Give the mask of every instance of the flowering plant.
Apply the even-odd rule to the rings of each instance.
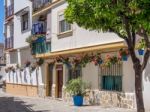
[[[27,60],[24,64],[25,64],[25,67],[29,67],[31,64],[31,62]]]
[[[44,59],[40,58],[40,59],[37,60],[39,61],[36,61],[36,65],[40,66],[44,63]]]
[[[94,56],[92,56],[92,61],[95,65],[99,65],[103,63],[103,61],[101,57],[101,54],[99,53]]]
[[[33,44],[31,43],[39,38],[45,38],[45,34],[38,34],[36,35],[31,35],[26,38],[26,42],[30,44]]]
[[[114,64],[118,63],[120,60],[117,56],[113,56],[107,55],[105,59],[104,66],[109,67]]]
[[[136,46],[136,49],[145,49],[146,48],[146,44],[144,39],[140,39],[140,40]]]
[[[122,56],[128,56],[129,54],[128,50],[126,49],[121,49],[119,50],[119,54],[122,58]]]

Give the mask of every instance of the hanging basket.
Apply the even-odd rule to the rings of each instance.
[[[124,55],[122,57],[122,61],[127,61],[128,60],[128,56]]]
[[[144,55],[144,50],[143,49],[139,49],[138,51],[139,55]]]

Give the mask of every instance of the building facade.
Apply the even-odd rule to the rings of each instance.
[[[5,44],[6,64],[6,69],[5,67],[6,75],[6,92],[11,93],[17,95],[36,96],[38,96],[38,86],[40,78],[39,78],[37,74],[40,74],[40,69],[35,69],[35,67],[30,67],[28,66],[32,64],[37,61],[32,57],[30,47],[28,43],[26,42],[26,38],[30,36],[31,35],[32,23],[32,5],[31,1],[27,0],[5,0],[4,4],[5,8],[5,18],[4,25],[5,29],[4,30],[5,40]]]
[[[85,98],[84,104],[87,104],[122,107],[129,108],[136,108],[134,81],[135,82],[133,67],[132,62],[130,57],[128,57],[128,61],[121,61],[112,65],[108,67],[98,66],[100,64],[96,64],[94,60],[88,62],[84,60],[85,66],[79,66],[74,69],[73,68],[75,60],[79,61],[81,57],[85,59],[101,54],[101,58],[105,60],[105,57],[113,57],[117,56],[121,48],[126,48],[126,45],[123,39],[119,38],[116,34],[108,32],[104,33],[103,32],[89,31],[82,28],[75,24],[69,24],[65,19],[64,15],[64,11],[67,7],[68,4],[63,0],[29,0],[32,4],[32,8],[26,8],[27,6],[21,9],[26,11],[30,9],[30,12],[32,12],[30,22],[30,28],[26,34],[21,34],[14,29],[16,33],[14,33],[16,40],[14,38],[14,44],[19,43],[21,44],[15,45],[14,49],[18,49],[22,45],[29,45],[26,43],[21,43],[26,41],[22,39],[20,40],[20,36],[27,39],[30,46],[31,53],[28,56],[32,55],[35,59],[41,59],[45,62],[40,66],[38,70],[40,71],[38,76],[40,80],[37,88],[37,92],[38,96],[60,98],[70,102],[70,97],[65,91],[65,87],[69,80],[79,77],[81,77],[83,81],[89,82],[91,86],[91,90]],[[148,70],[149,66],[149,61],[148,66],[145,70],[143,74],[143,90],[145,107],[148,111],[149,109],[150,98],[149,100],[148,95],[150,89],[149,74]],[[22,14],[21,10],[15,14],[18,15]],[[66,59],[73,63],[68,65]],[[139,56],[142,62],[142,56]],[[16,26],[18,28],[18,22]],[[24,26],[26,29],[26,23]],[[24,55],[19,57],[26,56]],[[25,18],[26,21],[26,15]],[[14,24],[15,27],[15,21]]]
[[[3,80],[5,77],[5,71],[6,61],[4,51],[4,44],[2,43],[0,43],[0,75],[1,79],[0,80]]]

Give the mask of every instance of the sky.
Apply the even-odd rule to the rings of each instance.
[[[4,0],[0,0],[0,42],[4,42],[3,30],[3,26],[4,14],[4,5],[3,7],[4,3],[3,4]]]

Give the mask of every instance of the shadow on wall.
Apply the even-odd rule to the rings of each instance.
[[[52,111],[48,110],[35,111],[32,109],[30,108],[34,105],[28,105],[24,102],[17,98],[14,99],[14,97],[0,97],[0,112],[50,112]]]
[[[150,83],[150,68],[149,70],[150,66],[150,59],[147,64],[147,66],[145,70],[144,79],[147,83],[149,81]]]

